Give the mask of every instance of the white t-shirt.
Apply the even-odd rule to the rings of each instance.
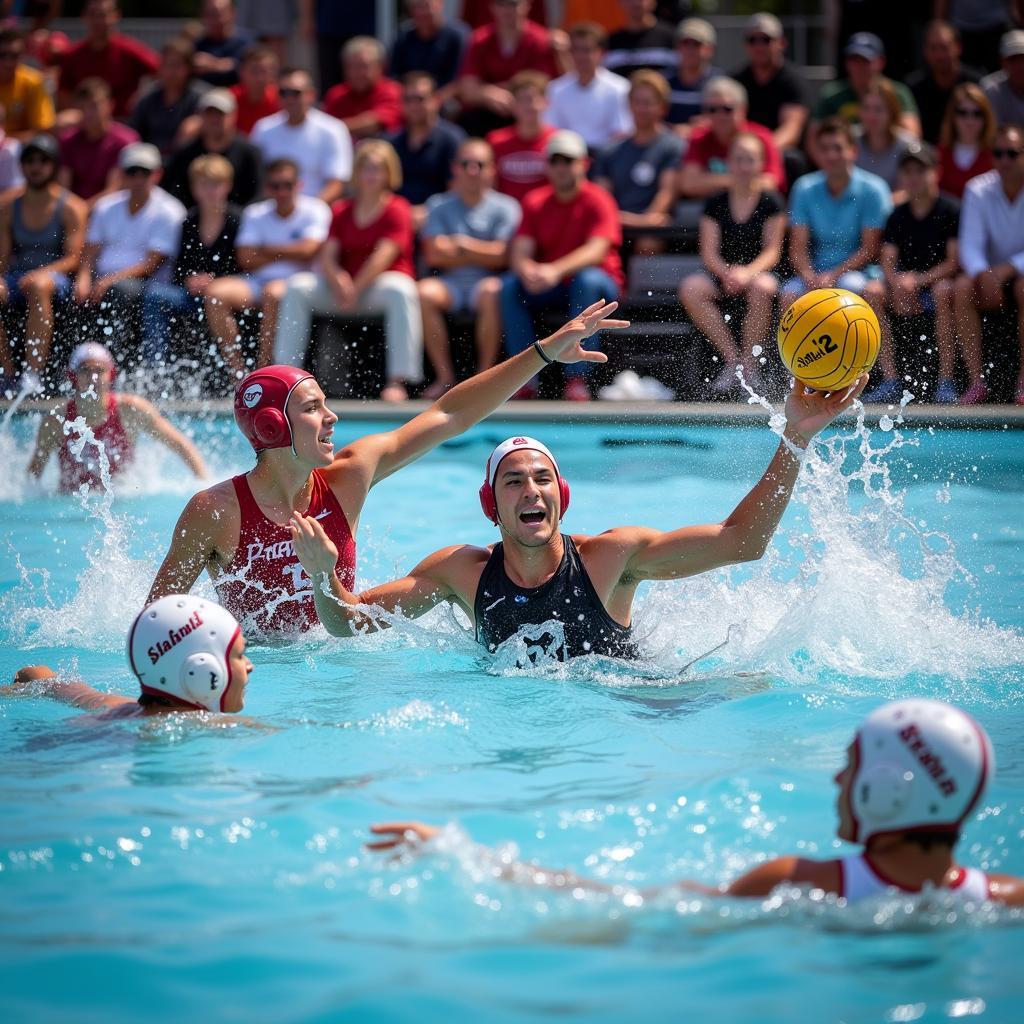
[[[142,261],[153,251],[167,257],[152,279],[163,281],[170,279],[172,257],[177,253],[181,227],[187,212],[178,200],[159,188],[154,187],[145,205],[133,215],[129,211],[129,192],[125,190],[104,196],[97,201],[89,219],[86,242],[100,246],[96,264],[96,275],[100,277],[117,272]]]
[[[548,87],[548,108],[544,116],[545,122],[558,129],[570,129],[580,134],[591,149],[604,147],[612,140],[633,133],[634,125],[628,102],[630,84],[628,80],[604,68],[599,68],[593,80],[585,87],[580,85],[576,72],[569,73],[551,82]]]
[[[323,241],[327,236],[331,221],[331,210],[327,204],[315,197],[298,195],[293,213],[284,219],[277,214],[275,200],[266,200],[252,204],[243,210],[240,227],[236,240],[236,247],[281,244],[313,239]],[[281,260],[262,266],[250,276],[262,284],[311,269],[312,261]]]
[[[300,166],[301,191],[308,196],[318,196],[327,180],[336,179],[346,182],[351,178],[353,157],[351,137],[344,123],[316,109],[310,109],[301,125],[293,126],[287,123],[287,116],[283,111],[256,121],[249,139],[261,152],[264,164],[276,159],[286,157],[292,159]]]

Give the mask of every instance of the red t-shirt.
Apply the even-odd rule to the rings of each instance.
[[[345,84],[334,85],[325,95],[321,106],[324,112],[340,120],[344,120],[373,110],[381,121],[381,131],[386,132],[396,131],[403,123],[402,104],[402,86],[396,81],[382,77],[369,92],[360,94],[354,93],[349,85]]]
[[[99,50],[93,49],[87,40],[80,41],[59,57],[59,89],[70,93],[85,79],[95,76],[104,80],[111,86],[115,117],[123,117],[129,113],[130,105],[142,78],[156,73],[159,63],[158,55],[142,43],[128,36],[116,34],[111,37],[108,47]]]
[[[954,161],[952,147],[939,145],[938,149],[940,174],[939,185],[941,191],[960,200],[963,196],[966,185],[972,178],[993,169],[992,152],[987,149],[980,149],[971,165],[963,170]]]
[[[491,0],[463,0],[460,20],[473,29],[485,25],[493,20],[493,13],[491,9]],[[528,18],[542,25],[547,23],[546,0],[531,0]]]
[[[110,171],[117,166],[119,155],[124,148],[131,143],[139,141],[139,135],[132,128],[118,122],[112,122],[106,134],[97,140],[89,140],[81,128],[72,129],[60,138],[60,161],[62,166],[68,167],[71,173],[70,190],[84,199],[88,199],[105,189]]]
[[[350,199],[342,200],[332,206],[333,216],[328,236],[338,242],[338,257],[341,267],[354,277],[369,258],[380,239],[391,239],[399,245],[399,252],[395,261],[385,269],[415,277],[413,262],[413,243],[414,237],[411,206],[407,200],[397,195],[392,195],[380,216],[374,221],[362,227],[357,225],[354,218],[355,201]]]
[[[524,140],[517,134],[515,126],[497,129],[487,134],[486,139],[493,149],[496,163],[496,189],[521,201],[529,191],[548,183],[544,150],[547,142],[556,130],[550,126],[542,124],[539,135],[531,140]]]
[[[237,103],[237,125],[239,132],[246,135],[250,133],[255,123],[262,118],[278,112],[281,106],[276,85],[269,85],[265,88],[263,96],[258,102],[254,103],[247,99],[244,88],[240,83],[229,88]]]
[[[693,130],[683,164],[695,164],[712,173],[725,173],[728,153],[728,144],[724,144],[714,135],[709,127],[705,126]],[[765,151],[765,162],[764,171],[774,178],[778,192],[784,192],[786,188],[786,180],[783,162],[769,130],[756,122],[745,121],[740,130],[757,136],[762,141]]]
[[[472,34],[459,76],[473,75],[490,84],[503,84],[519,72],[525,70],[537,70],[552,78],[558,77],[561,72],[548,30],[532,21],[526,21],[517,48],[510,53],[505,53],[500,46],[495,26],[491,24],[475,30]]]
[[[593,182],[583,181],[578,195],[569,202],[560,202],[550,184],[534,190],[522,201],[522,220],[515,235],[533,238],[536,244],[534,259],[543,263],[552,262],[565,256],[593,238],[605,238],[611,243],[600,268],[610,275],[622,289],[624,278],[619,252],[622,236],[618,207],[611,195]]]

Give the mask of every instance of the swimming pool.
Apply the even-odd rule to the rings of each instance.
[[[272,728],[195,729],[171,721],[80,727],[77,712],[43,700],[0,698],[3,777],[0,820],[0,1014],[7,1020],[243,1019],[247,1021],[706,1020],[722,1021],[1019,1019],[1024,930],[1007,915],[965,914],[954,905],[925,911],[898,900],[872,917],[791,895],[760,905],[668,897],[652,903],[517,888],[491,879],[473,843],[517,843],[520,856],[641,887],[687,877],[720,882],[768,855],[799,851],[826,856],[834,847],[834,774],[855,724],[882,700],[919,693],[955,700],[988,728],[1000,759],[996,784],[961,847],[965,860],[988,869],[1024,873],[1023,545],[1024,454],[1018,433],[911,430],[884,456],[860,453],[894,444],[895,432],[876,430],[858,440],[845,428],[847,456],[811,464],[768,558],[755,566],[642,589],[636,620],[651,657],[637,671],[612,664],[543,666],[527,674],[485,659],[444,610],[391,632],[346,641],[311,635],[295,648],[257,648],[246,712]],[[192,483],[173,457],[149,448],[126,492],[109,503],[52,497],[21,482],[33,420],[22,417],[0,440],[6,473],[0,484],[0,676],[29,661],[75,667],[87,680],[132,693],[123,640]],[[776,440],[767,429],[589,425],[529,427],[556,451],[574,492],[566,528],[585,533],[632,521],[663,528],[724,517],[766,466]],[[493,539],[475,496],[489,448],[515,427],[490,422],[382,484],[370,496],[359,533],[360,582],[381,581],[443,543]],[[434,855],[394,862],[361,851],[370,821],[409,817],[456,823]],[[188,424],[220,475],[248,466],[242,440],[227,417]],[[730,644],[678,681],[680,667],[727,636]],[[336,442],[371,428],[341,422]]]

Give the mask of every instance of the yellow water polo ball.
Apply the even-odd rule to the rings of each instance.
[[[830,391],[846,388],[873,366],[879,353],[881,334],[879,322],[870,305],[860,296],[845,289],[830,288],[811,291],[798,298],[782,316],[777,337],[781,359],[797,380],[817,390]]]

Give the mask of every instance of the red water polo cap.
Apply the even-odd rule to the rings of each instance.
[[[266,450],[292,446],[292,429],[286,413],[288,399],[297,385],[307,379],[314,379],[311,373],[289,365],[272,365],[249,373],[237,385],[234,398],[234,414],[237,425],[257,453]]]

